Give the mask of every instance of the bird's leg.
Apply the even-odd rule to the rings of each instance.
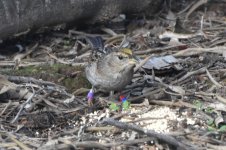
[[[93,85],[89,92],[87,96],[88,102],[88,104],[90,107],[93,106],[94,92],[95,91]]]
[[[110,91],[109,98],[110,101],[115,101],[114,92],[115,91]]]

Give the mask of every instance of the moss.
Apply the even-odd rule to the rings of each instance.
[[[23,76],[32,77],[37,79],[41,79],[46,81],[50,81],[64,86],[71,92],[81,88],[91,88],[91,86],[87,79],[86,79],[84,71],[84,67],[74,67],[69,65],[61,64],[56,64],[52,65],[48,65],[34,66],[25,67],[18,70],[13,70],[3,73],[8,75]],[[76,71],[76,73],[73,77],[73,72],[74,74]]]

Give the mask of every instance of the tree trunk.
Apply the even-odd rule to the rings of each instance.
[[[125,13],[126,14],[144,12],[144,10],[149,12],[154,10],[153,7],[158,9],[161,4],[161,1],[149,0],[87,0],[0,0],[0,39],[4,39],[13,35],[42,27],[47,26],[55,25],[63,23],[73,22],[78,23],[88,20],[92,22],[106,21],[117,15],[121,13]],[[150,10],[147,8],[151,8]]]

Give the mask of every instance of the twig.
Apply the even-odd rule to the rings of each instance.
[[[208,76],[211,82],[219,88],[220,88],[224,87],[216,81],[212,76],[208,70],[207,68],[206,70],[207,76]]]
[[[17,66],[20,67],[35,66],[46,64],[46,62],[33,62],[21,61],[19,65]],[[0,61],[0,67],[12,67],[16,65],[15,61]]]
[[[150,141],[154,141],[154,138],[147,137],[145,138],[136,139],[132,140],[119,142],[106,143],[105,146],[108,147],[124,145],[131,145],[145,142]]]
[[[208,46],[211,47],[222,44],[222,46],[225,42],[226,44],[226,39],[221,39],[223,40],[215,40],[217,41]]]
[[[116,33],[112,30],[113,29],[108,28],[101,28],[101,30],[112,36],[116,36],[118,34]]]
[[[82,110],[88,107],[82,106],[78,106],[78,107],[66,110],[66,111],[63,112],[66,113],[72,113],[77,111]]]
[[[117,35],[107,39],[105,42],[105,44],[110,45],[114,44],[116,42],[120,41],[121,42],[123,38],[124,40],[125,35],[123,34],[117,34]]]
[[[206,48],[188,48],[184,50],[182,50],[174,54],[173,55],[173,56],[178,57],[183,56],[181,57],[190,56],[197,55],[199,54],[208,52],[211,53],[223,54],[224,51],[226,51],[226,47],[224,46],[219,46],[221,47]]]
[[[226,99],[218,95],[216,95],[217,100],[225,104],[226,104]]]
[[[163,90],[161,89],[156,89],[158,90],[151,91],[139,96],[131,98],[128,99],[128,101],[132,102],[137,100],[148,96],[151,95],[158,93]]]
[[[207,147],[217,150],[225,150],[226,148],[226,146],[214,145],[213,145],[209,143],[207,143]]]
[[[193,75],[195,75],[203,73],[206,71],[206,67],[202,67],[204,68],[201,68],[197,70],[190,72],[189,72],[179,79],[172,82],[171,84],[175,84],[181,82],[186,79]]]
[[[188,18],[191,14],[193,12],[200,6],[208,2],[206,1],[208,0],[201,0],[199,1],[191,7],[187,14],[186,13],[185,20],[188,20]]]
[[[17,145],[17,144],[12,142],[8,142],[6,143],[0,143],[0,147],[2,148],[7,147],[16,147]]]
[[[187,11],[195,2],[196,1],[192,2],[188,5],[187,6],[186,8],[177,13],[177,15],[179,15]]]
[[[155,100],[151,100],[150,103],[153,104],[161,105],[166,106],[172,106],[181,107],[185,107],[183,106],[190,108],[197,108],[195,106],[189,103],[188,103],[181,101],[176,102],[168,101]]]
[[[183,45],[174,45],[170,46],[157,48],[152,48],[145,50],[134,51],[134,54],[139,55],[146,54],[154,52],[160,52],[171,49],[181,46],[185,46]]]
[[[12,103],[12,101],[10,99],[9,101],[3,110],[0,114],[1,117],[7,109]]]
[[[150,130],[145,130],[135,125],[128,124],[121,122],[118,121],[111,118],[106,118],[100,123],[105,124],[112,125],[122,129],[128,130],[127,129],[133,130],[137,132],[142,134],[146,134],[149,137],[153,137],[158,138],[158,139],[163,141],[176,147],[179,149],[185,149],[183,150],[190,149],[192,148],[189,148],[171,136],[155,132],[156,131]]]
[[[35,96],[35,92],[33,88],[32,86],[32,88],[33,92],[30,96],[26,101],[27,102],[25,102],[21,105],[20,109],[15,117],[11,122],[12,124],[15,123],[20,115],[26,104],[30,103],[31,99]]]
[[[70,64],[72,63],[70,62],[68,62],[63,60],[56,57],[55,55],[51,54],[46,50],[46,52],[50,57],[54,59],[60,63],[69,65]]]
[[[96,148],[103,150],[108,150],[108,148],[101,144],[97,142],[89,141],[85,141],[83,142],[77,142],[73,143],[76,147],[91,148],[93,149]]]
[[[118,128],[112,127],[88,127],[84,130],[87,131],[93,131],[91,132],[96,131],[96,132],[99,131],[97,132],[102,131],[115,130]]]
[[[71,30],[68,31],[68,36],[71,37],[73,33],[74,34],[79,35],[93,37],[100,36],[104,37],[103,36],[102,34],[91,34],[79,31]]]
[[[146,120],[156,120],[165,119],[165,115],[164,117],[149,117],[141,118],[129,121],[126,121],[126,123],[131,123],[140,122]]]
[[[200,23],[200,30],[203,31],[203,23],[204,17],[202,15]]]
[[[165,31],[165,32],[159,35],[159,39],[168,38],[183,39],[188,39],[193,38],[197,36],[202,35],[201,33],[188,34],[176,33],[169,31]],[[182,45],[178,45],[176,46],[181,46],[185,44],[180,44]]]
[[[221,30],[225,30],[225,27],[212,27],[203,29],[205,31],[210,31]]]
[[[62,86],[58,85],[55,84],[55,83],[47,81],[40,80],[30,77],[16,76],[6,76],[9,81],[19,83],[33,83],[38,85],[51,86],[60,86],[58,87],[63,88]]]
[[[18,61],[20,64],[21,59],[22,59],[29,55],[34,51],[35,51],[38,46],[38,44],[36,44],[26,52],[25,53],[17,54],[18,55],[14,56],[13,60],[15,61]]]
[[[140,68],[152,57],[154,56],[152,55],[150,55],[143,60],[134,68],[134,72],[135,72]]]
[[[71,63],[71,66],[79,66],[80,67],[85,66],[89,63]]]
[[[24,150],[31,150],[31,149],[21,142],[14,137],[15,136],[10,133],[8,133],[0,131],[0,135],[4,135],[7,136],[15,143]]]

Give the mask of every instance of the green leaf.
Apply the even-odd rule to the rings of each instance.
[[[130,102],[126,101],[122,103],[122,106],[123,110],[128,110],[130,106]]]
[[[210,131],[216,131],[216,129],[214,127],[208,126],[207,130]]]
[[[212,119],[208,119],[206,123],[208,123],[206,124],[210,126],[214,125],[214,120]]]
[[[70,43],[70,41],[68,40],[64,40],[64,45],[67,45],[67,47]]]
[[[112,102],[109,107],[110,109],[110,110],[114,111],[118,111],[119,110],[119,106],[115,103]]]
[[[196,100],[193,102],[197,109],[201,110],[201,109],[203,105],[203,103],[201,101],[197,100]]]
[[[224,125],[220,127],[219,131],[221,132],[225,132],[226,130],[226,125]]]
[[[211,107],[207,107],[206,110],[207,113],[213,113],[213,110],[215,110]]]

